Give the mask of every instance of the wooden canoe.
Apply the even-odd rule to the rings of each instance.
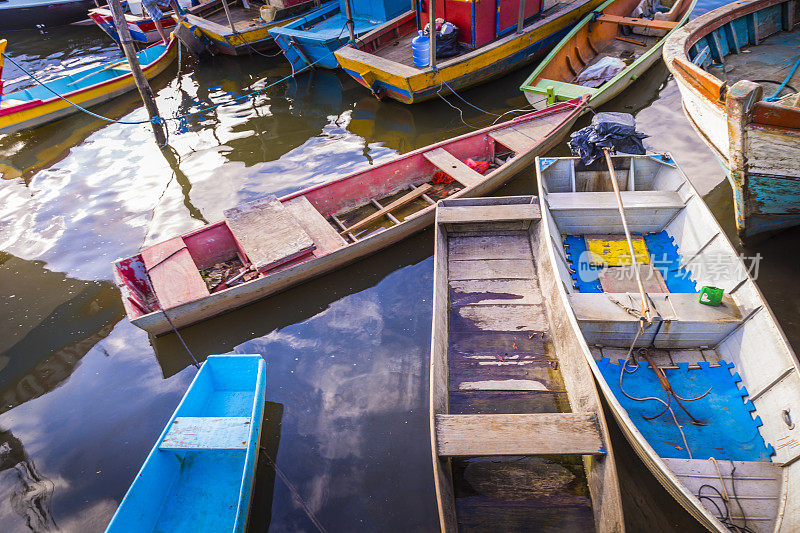
[[[541,208],[549,259],[560,278],[554,299],[571,327],[565,333],[584,355],[611,410],[633,448],[661,484],[695,518],[711,531],[728,532],[730,524],[755,532],[787,532],[800,530],[800,502],[795,496],[800,488],[800,430],[795,423],[800,412],[800,377],[796,357],[768,305],[744,264],[696,190],[669,156],[617,156],[614,163],[628,225],[642,253],[641,273],[654,319],[640,331],[638,318],[641,301],[626,249],[621,220],[604,161],[587,169],[575,158],[540,159],[537,164]],[[724,290],[719,306],[706,305],[709,285]],[[655,368],[659,368],[677,396],[668,395]]]
[[[620,532],[625,530],[619,484],[606,421],[593,378],[561,309],[550,304],[558,290],[556,275],[548,258],[549,235],[544,231],[536,196],[496,198],[447,199],[440,202],[436,211],[432,339],[430,377],[430,421],[434,482],[442,532],[465,530],[505,531],[558,530]],[[586,487],[575,491],[576,484]]]
[[[126,92],[137,89],[126,60],[122,59],[79,70],[67,76],[48,81],[45,86],[37,85],[30,88],[3,94],[0,98],[0,133],[10,133],[33,128],[81,111],[52,93],[57,93],[73,103],[86,108],[106,102]],[[137,54],[143,71],[147,78],[151,79],[162,73],[174,60],[177,54],[177,42],[173,37],[167,45],[160,43],[150,46]],[[0,55],[0,67],[2,67],[2,59]]]
[[[137,15],[126,11],[125,18],[132,39],[140,43],[151,44],[160,41],[161,38],[152,19],[151,20],[147,14]],[[94,7],[88,11],[89,19],[93,22],[116,42],[119,42],[119,37],[113,19],[111,11],[108,7]],[[173,30],[176,24],[176,20],[172,15],[172,11],[167,11],[159,21],[167,35]]]
[[[204,363],[146,459],[107,527],[107,533],[163,531],[178,532],[211,531],[225,531],[245,533],[260,443],[266,379],[265,363],[260,355],[237,355],[210,355]]]
[[[757,0],[731,3],[698,17],[672,35],[664,46],[663,57],[679,87],[685,112],[691,123],[725,168],[732,187],[738,233],[743,241],[753,243],[782,229],[800,224],[800,95],[794,92],[800,85],[800,70],[792,70],[798,59],[800,7],[795,1]],[[770,98],[788,77],[788,85],[774,100]]]
[[[660,59],[660,52],[668,36],[687,20],[697,0],[675,0],[668,12],[657,12],[650,18],[637,18],[641,0],[608,0],[595,11],[585,17],[545,58],[520,87],[531,105],[537,109],[542,109],[556,102],[571,99],[586,94],[590,95],[589,106],[595,108],[605,103],[619,94]],[[612,76],[591,81],[585,72],[607,58],[619,59],[620,71]]]
[[[210,0],[190,10],[187,14],[173,15],[179,23],[188,29],[209,46],[212,52],[228,55],[246,55],[276,47],[275,41],[269,33],[270,29],[297,20],[311,9],[317,7],[317,0],[286,0],[283,8],[278,10],[271,21],[267,22],[261,18],[259,8],[263,4],[254,4],[248,7],[238,2],[231,4],[228,9],[231,15],[229,19],[222,4],[223,0]]]
[[[514,32],[516,26],[485,45],[476,47],[458,56],[442,60],[433,69],[429,67],[419,68],[412,65],[411,41],[417,34],[417,26],[408,19],[409,15],[402,15],[387,25],[362,37],[356,46],[347,45],[334,52],[340,66],[359,83],[367,88],[378,98],[390,98],[409,104],[422,101],[480,84],[505,75],[542,57],[580,20],[600,4],[601,0],[573,0],[558,3],[543,2],[545,7],[541,14],[530,18],[519,33]]]
[[[490,193],[532,162],[533,158],[556,145],[582,112],[586,101],[576,100],[407,153],[392,160],[280,198],[266,197],[228,211],[225,219],[161,243],[114,263],[113,270],[129,318],[134,324],[153,334],[167,333],[171,327],[163,309],[176,327],[192,324],[265,297],[345,265],[388,246],[432,224],[436,200],[446,197],[473,196]],[[198,270],[205,271],[223,261],[233,261],[238,266],[258,270],[257,279],[211,291]],[[481,174],[463,162],[467,158],[491,163],[493,167]]]

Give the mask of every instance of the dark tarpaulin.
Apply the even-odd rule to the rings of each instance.
[[[645,149],[641,141],[648,136],[637,132],[636,133],[634,116],[626,113],[606,112],[598,113],[593,117],[591,125],[571,134],[571,138],[568,143],[573,155],[580,157],[584,165],[589,165],[603,157],[603,151],[606,147],[613,152],[617,152],[640,155],[645,154]]]

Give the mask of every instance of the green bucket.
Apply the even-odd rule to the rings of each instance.
[[[715,306],[720,306],[724,292],[724,290],[716,287],[710,286],[703,286],[699,294],[699,302],[706,305]]]

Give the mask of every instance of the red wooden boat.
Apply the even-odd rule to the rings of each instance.
[[[224,219],[150,247],[133,256],[114,262],[113,270],[130,321],[155,336],[200,321],[263,298],[360,259],[429,226],[434,221],[436,201],[445,198],[481,196],[492,192],[561,140],[585,109],[586,98],[567,102],[405,154],[387,162],[280,198],[268,196],[226,211]]]

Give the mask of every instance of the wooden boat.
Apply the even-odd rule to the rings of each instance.
[[[266,374],[264,361],[260,355],[212,355],[207,358],[142,466],[107,527],[106,532],[185,531],[227,531],[244,533],[247,522],[257,458],[260,445]]]
[[[137,89],[127,62],[123,59],[76,71],[69,75],[49,81],[44,86],[40,85],[4,94],[0,97],[0,133],[10,133],[35,127],[81,111],[59,97],[55,93],[82,107],[91,107],[107,101],[126,92]],[[145,76],[150,80],[163,72],[174,60],[177,54],[177,45],[175,39],[171,39],[168,45],[161,43],[153,45],[138,53],[138,58]],[[0,69],[2,66],[2,56],[0,56]]]
[[[273,28],[270,32],[292,66],[294,73],[312,67],[334,69],[339,66],[333,53],[350,41],[350,36],[347,24],[346,3],[350,3],[353,23],[353,35],[357,38],[372,31],[386,27],[387,22],[404,12],[414,14],[414,10],[408,11],[409,4],[407,0],[340,0],[336,2],[330,2],[302,18],[281,27]]]
[[[442,532],[478,529],[486,531],[579,531],[622,532],[625,527],[614,456],[599,395],[586,362],[569,328],[569,323],[550,309],[547,300],[558,290],[556,276],[548,257],[549,235],[543,230],[536,196],[498,198],[446,199],[436,209],[433,313],[430,386],[430,428],[435,488]]]
[[[700,16],[673,34],[664,46],[663,56],[680,89],[685,112],[692,124],[726,169],[733,190],[738,234],[743,241],[752,243],[784,228],[800,224],[800,111],[797,93],[787,96],[799,87],[800,72],[796,67],[800,37],[798,4],[791,1],[758,0],[732,3]],[[785,91],[780,84],[788,79]]]
[[[411,40],[417,36],[417,27],[428,25],[428,13],[419,13],[416,27],[403,16],[384,27],[360,38],[357,45],[348,45],[338,50],[335,54],[340,66],[359,83],[368,88],[378,98],[392,98],[404,103],[415,103],[479,84],[504,75],[544,56],[546,52],[568,33],[572,26],[600,4],[602,0],[576,0],[561,2],[526,1],[524,22],[520,32],[516,32],[517,26],[518,2],[487,1],[476,3],[474,10],[458,0],[445,0],[445,11],[449,20],[460,28],[459,40],[466,53],[437,62],[435,70],[429,67],[418,68],[412,65]],[[499,10],[502,16],[496,17],[495,12]]]
[[[145,249],[136,255],[114,262],[113,269],[130,322],[155,335],[170,332],[172,325],[179,327],[195,323],[265,297],[360,259],[431,225],[437,199],[480,195],[493,191],[532,162],[534,156],[551,148],[565,135],[586,103],[576,100],[404,154],[392,160],[280,198],[269,196],[226,211],[225,219]],[[241,283],[206,282],[203,277],[219,271],[219,264],[228,263],[235,270],[248,269],[245,278],[255,278]],[[469,157],[492,166],[482,173],[462,161]]]
[[[546,57],[520,87],[530,104],[538,110],[556,102],[590,94],[589,107],[598,107],[619,94],[660,59],[660,53],[666,38],[687,20],[697,0],[675,0],[668,12],[652,10],[647,18],[641,12],[640,0],[608,0],[579,23]]]
[[[240,4],[230,5],[226,13],[222,0],[210,0],[193,9],[187,14],[175,15],[179,23],[191,31],[199,38],[208,44],[213,52],[229,55],[246,55],[275,47],[275,41],[269,33],[270,29],[286,24],[299,18],[305,13],[318,5],[317,0],[283,0],[284,7],[276,11],[269,22],[261,18],[260,9],[264,4],[244,1]]]
[[[128,7],[124,16],[132,38],[136,42],[147,44],[151,44],[161,40],[161,38],[152,19],[145,13],[132,13]],[[94,7],[87,12],[90,19],[116,42],[119,42],[119,37],[114,23],[112,14],[110,9],[106,7]],[[167,11],[159,21],[167,35],[174,29],[177,23],[172,11]]]
[[[35,0],[6,0],[0,3],[0,31],[32,29],[42,26],[46,27],[66,25],[84,19],[88,8],[96,6],[94,0],[57,0],[53,1]]]
[[[585,357],[611,410],[634,450],[668,492],[706,528],[717,531],[786,532],[800,530],[797,493],[800,486],[800,428],[795,425],[800,412],[800,375],[796,358],[768,305],[744,264],[696,190],[669,156],[622,156],[612,158],[653,321],[640,325],[641,302],[615,198],[605,162],[585,168],[576,158],[539,159],[537,165],[541,211],[550,261],[559,278],[552,296],[567,327],[563,332]],[[716,293],[719,306],[703,304]],[[708,286],[724,290],[722,295]]]

